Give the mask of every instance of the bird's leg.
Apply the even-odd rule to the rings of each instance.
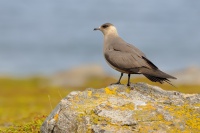
[[[128,81],[127,86],[130,86],[130,78],[131,74],[128,74]]]
[[[120,82],[123,75],[123,73],[121,73],[121,75],[117,83],[118,84],[122,84]]]
[[[116,83],[112,83],[111,85],[116,84],[122,84],[120,82],[123,75],[123,73],[121,73],[121,75],[119,79]]]

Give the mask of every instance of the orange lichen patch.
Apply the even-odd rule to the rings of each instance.
[[[109,89],[111,88],[107,87],[104,89],[106,94],[113,95],[117,94],[116,93],[116,89],[118,88]]]
[[[54,119],[57,123],[58,120],[58,116],[59,117],[58,113],[54,115]]]

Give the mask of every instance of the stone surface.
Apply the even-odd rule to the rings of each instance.
[[[200,94],[183,94],[178,92],[172,91],[165,91],[158,87],[149,85],[144,83],[138,83],[136,84],[132,84],[130,88],[123,85],[115,85],[109,86],[105,88],[99,89],[95,89],[89,88],[82,92],[78,91],[71,92],[67,97],[61,100],[61,101],[44,122],[41,127],[41,132],[44,133],[119,133],[146,132],[150,133],[187,132],[200,132]]]

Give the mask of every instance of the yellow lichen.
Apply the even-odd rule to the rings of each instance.
[[[125,92],[128,93],[130,93],[130,88],[126,88]]]
[[[58,113],[54,115],[54,120],[57,121],[58,121],[58,115],[59,117]]]
[[[91,97],[92,93],[92,91],[88,91],[88,96]]]
[[[157,114],[156,117],[157,117],[156,120],[161,121],[161,120],[164,121],[164,119],[162,114]]]
[[[116,93],[116,89],[118,88],[109,89],[111,88],[107,87],[104,89],[106,94],[113,95],[117,94]]]
[[[195,114],[191,116],[190,117],[186,122],[186,124],[192,128],[194,128],[200,130],[200,115],[198,114],[199,115]]]
[[[132,103],[128,103],[121,106],[110,103],[106,103],[108,104],[103,108],[108,109],[111,107],[113,110],[119,110],[123,111],[128,110],[134,110],[135,108],[134,109],[135,105]]]
[[[200,107],[200,103],[196,103],[198,104],[193,104],[195,105],[193,106]]]
[[[190,130],[189,131],[192,129],[200,130],[200,114],[197,112],[195,112],[194,108],[190,106],[187,104],[180,106],[176,106],[166,107],[166,108],[170,113],[181,121],[184,121],[186,124],[186,130]]]
[[[139,108],[137,109],[148,110],[156,110],[156,108],[149,103],[145,104],[147,105],[139,106],[140,105],[136,106]]]
[[[136,109],[133,107],[136,106],[132,103],[128,103],[130,104],[126,104],[122,106],[121,107],[122,110],[128,110],[126,109],[132,110]]]

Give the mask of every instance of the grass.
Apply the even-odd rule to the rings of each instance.
[[[109,77],[101,78],[94,77],[88,80],[82,87],[76,88],[68,86],[69,87],[60,87],[50,86],[48,80],[44,78],[37,77],[27,78],[11,78],[0,78],[0,132],[13,133],[39,132],[41,125],[45,119],[50,113],[54,107],[58,104],[60,100],[66,96],[70,92],[76,90],[83,90],[87,88],[102,88],[107,86],[111,83],[116,82],[117,80]],[[171,86],[166,84],[162,85],[153,83],[143,78],[132,79],[132,83],[141,82],[145,82],[162,87],[163,89],[170,90],[175,90],[186,93],[200,93],[200,86],[192,85],[179,85],[175,88]],[[125,84],[127,79],[126,79],[121,82]]]
[[[54,108],[58,102],[72,90],[69,90],[57,87],[53,87],[46,85],[46,81],[45,79],[37,78],[19,79],[5,78],[1,78],[0,81],[0,86],[1,90],[0,95],[0,106],[1,104],[0,113],[0,130],[8,131],[6,130],[6,127],[11,127],[9,126],[17,125],[11,128],[12,129],[21,129],[23,125],[26,127],[32,123],[33,124],[38,123],[38,119],[44,120],[45,117],[51,112],[52,108]],[[39,129],[40,123],[37,128]]]

